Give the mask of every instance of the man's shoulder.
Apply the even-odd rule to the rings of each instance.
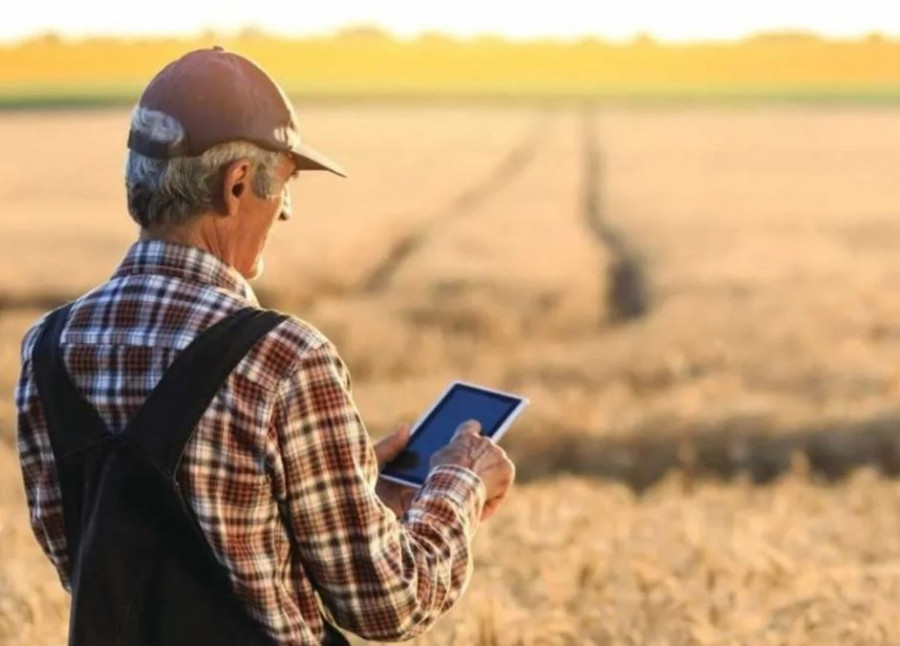
[[[20,359],[23,364],[27,361],[31,359],[39,335],[46,321],[52,312],[52,311],[43,314],[28,327],[22,339],[20,349]]]
[[[257,381],[262,382],[267,388],[274,389],[297,372],[305,357],[323,353],[337,357],[337,351],[328,337],[312,323],[293,315],[283,313],[285,318],[267,334],[263,340],[252,350],[243,366],[248,376],[253,375]]]
[[[325,346],[329,346],[331,343],[327,336],[313,324],[297,316],[281,312],[285,319],[273,330],[274,335],[283,343],[287,344],[298,353],[317,350]]]

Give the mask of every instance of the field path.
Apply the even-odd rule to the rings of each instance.
[[[381,263],[375,266],[365,281],[363,289],[368,292],[376,292],[385,289],[406,260],[423,246],[429,236],[436,234],[441,226],[450,220],[473,212],[483,206],[485,202],[505,189],[534,159],[541,148],[552,134],[552,114],[542,114],[536,123],[486,177],[478,179],[475,184],[462,190],[456,198],[417,228],[395,242]]]
[[[566,335],[577,329],[594,329],[600,314],[596,294],[603,293],[606,276],[596,268],[605,266],[608,252],[585,232],[583,213],[584,157],[579,112],[562,109],[553,115],[553,122],[540,139],[532,139],[532,146],[513,151],[501,169],[504,180],[486,199],[473,200],[462,215],[444,218],[432,234],[418,238],[414,255],[390,272],[391,285],[398,293],[390,300],[405,301],[415,309],[430,309],[433,323],[455,327],[461,316],[494,317],[511,335],[509,343],[532,332]]]

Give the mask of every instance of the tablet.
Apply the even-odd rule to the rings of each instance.
[[[497,442],[529,402],[523,397],[459,381],[453,381],[432,407],[413,425],[407,446],[401,454],[382,469],[379,477],[412,487],[422,487],[430,470],[430,459],[432,454],[449,443],[457,428],[467,420],[474,419],[480,422],[482,429],[481,434]]]

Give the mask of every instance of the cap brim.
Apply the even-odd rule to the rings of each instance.
[[[304,144],[298,144],[290,148],[290,150],[299,170],[326,170],[346,178],[348,175],[341,165],[335,162],[316,150]]]

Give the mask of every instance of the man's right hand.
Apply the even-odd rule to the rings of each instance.
[[[433,469],[445,465],[453,465],[465,467],[476,473],[483,480],[486,490],[486,501],[481,520],[489,519],[506,496],[512,485],[515,477],[515,466],[507,456],[505,451],[489,438],[482,436],[480,423],[475,420],[469,420],[458,427],[450,443],[432,455],[429,466]]]

